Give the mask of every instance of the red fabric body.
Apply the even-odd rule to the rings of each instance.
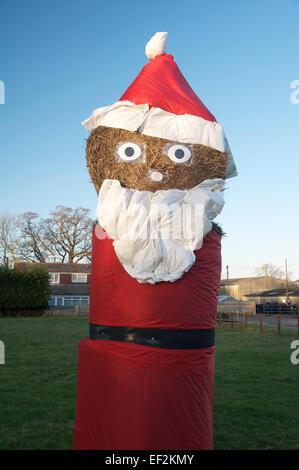
[[[198,350],[168,350],[110,341],[98,341],[83,339],[79,344],[78,379],[76,425],[74,448],[78,450],[169,450],[213,449],[213,435],[212,418],[214,371],[214,348]]]
[[[206,120],[214,122],[216,119],[205,106],[194,92],[180,71],[171,54],[164,54],[158,56],[145,65],[137,77],[122,96],[119,100],[127,100],[136,104],[148,104],[153,107],[157,107],[169,112],[177,115],[188,114],[198,116]]]
[[[221,270],[221,247],[220,236],[212,230],[205,237],[202,248],[196,251],[196,261],[190,270],[180,279],[173,283],[163,282],[155,284],[141,284],[127,273],[116,256],[111,239],[99,240],[93,234],[93,246],[91,272],[90,299],[90,322],[108,326],[117,326],[184,329],[210,329],[216,327],[216,313]]]
[[[189,350],[164,349],[114,341],[100,341],[83,339],[79,344],[77,404],[74,448],[79,449],[128,450],[188,450],[213,448],[213,412],[214,364],[215,347]],[[128,275],[116,257],[111,240],[99,240],[94,235],[92,260],[90,302],[90,322],[105,325],[163,328],[209,329],[216,327],[216,314],[221,271],[220,236],[212,231],[205,238],[202,248],[196,251],[196,260],[190,271],[175,283],[163,282],[155,285],[140,284]]]

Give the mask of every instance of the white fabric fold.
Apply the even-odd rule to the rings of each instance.
[[[223,129],[220,123],[208,121],[200,117],[187,114],[181,115],[177,115],[163,110],[159,108],[153,108],[150,111],[146,120],[141,126],[139,131],[146,135],[165,138],[169,140],[192,144],[202,144],[216,149],[222,152],[225,152],[225,145]]]
[[[167,281],[174,282],[190,269],[195,260],[194,250],[198,249],[202,246],[203,238],[212,228],[212,221],[222,210],[224,203],[222,194],[225,184],[224,180],[220,179],[207,180],[190,190],[182,190],[172,189],[153,192],[128,189],[121,186],[118,180],[105,180],[100,189],[98,201],[98,219],[101,226],[114,241],[113,245],[117,256],[126,271],[141,283],[153,283]]]
[[[81,123],[86,129],[90,131],[100,126],[104,126],[124,129],[136,132],[144,120],[149,110],[149,105],[147,104],[137,105],[128,101],[120,101],[122,102],[117,102],[112,105],[105,107],[101,107],[94,110],[90,117]]]

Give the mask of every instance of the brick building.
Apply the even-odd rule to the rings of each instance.
[[[49,303],[52,306],[64,306],[85,305],[89,305],[89,293],[90,271],[90,264],[45,263],[38,263],[16,262],[14,268],[17,270],[29,270],[35,267],[46,269],[49,273],[51,277],[50,285],[51,293],[51,297]]]

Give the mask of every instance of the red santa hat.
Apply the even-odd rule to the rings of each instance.
[[[175,62],[172,55],[166,53],[167,32],[157,32],[147,44],[145,50],[147,57],[151,60],[143,68],[137,77],[118,101],[112,105],[96,109],[88,119],[81,123],[90,131],[100,125],[140,132],[150,136],[164,138],[176,142],[194,144],[200,144],[214,148],[222,152],[228,151],[228,162],[226,172],[226,178],[237,176],[237,171],[222,127],[194,92],[183,76]]]

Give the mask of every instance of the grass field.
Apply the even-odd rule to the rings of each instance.
[[[88,318],[15,318],[0,319],[0,338],[6,345],[6,364],[0,367],[0,449],[72,449],[75,412],[76,388],[77,344],[82,337],[88,336]],[[295,366],[290,363],[290,341],[298,338],[295,333],[287,332],[279,336],[273,333],[260,334],[257,330],[242,331],[226,327],[217,329],[217,340],[214,415],[214,437],[215,449],[299,449],[299,365]]]

